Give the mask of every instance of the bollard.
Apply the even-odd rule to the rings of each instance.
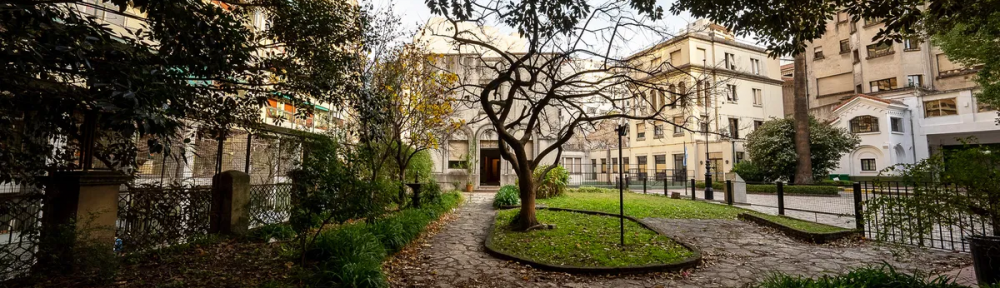
[[[648,177],[643,177],[643,193],[646,194],[647,194],[647,181]]]
[[[785,215],[784,211],[783,184],[782,182],[777,182],[777,190],[778,210],[778,214],[781,215]]]
[[[691,200],[696,200],[696,182],[695,178],[690,180],[691,184]]]
[[[855,214],[856,228],[863,236],[864,230],[864,220],[862,212],[862,203],[861,186],[860,182],[854,182],[852,186],[853,190]]]
[[[734,205],[733,204],[733,189],[732,180],[726,180],[726,203],[730,206]]]

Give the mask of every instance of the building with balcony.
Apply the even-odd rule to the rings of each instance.
[[[632,177],[643,176],[660,181],[682,182],[692,178],[702,179],[705,172],[705,162],[710,160],[714,175],[731,170],[733,165],[745,157],[743,142],[746,136],[766,120],[783,117],[782,78],[778,59],[770,58],[763,48],[739,42],[723,27],[702,19],[691,24],[685,32],[632,55],[627,59],[645,65],[667,67],[645,80],[667,88],[665,92],[658,89],[638,89],[633,93],[639,93],[643,103],[636,103],[636,112],[645,115],[663,106],[662,119],[672,120],[677,126],[659,121],[630,121],[627,144],[623,144],[623,156],[619,159],[616,146],[612,149],[595,149],[590,151],[589,158],[596,174],[617,173],[619,162],[628,168]]]
[[[884,25],[880,19],[869,19],[853,22],[847,12],[840,12],[833,20],[828,22],[824,36],[808,44],[806,51],[810,115],[849,130],[862,138],[861,147],[843,157],[840,167],[832,173],[866,176],[874,176],[887,167],[898,164],[913,163],[939,151],[961,146],[960,138],[975,136],[983,144],[1000,143],[1000,126],[995,125],[998,116],[994,108],[977,101],[974,96],[978,88],[973,78],[978,67],[967,67],[951,62],[945,54],[923,37],[917,36],[904,39],[901,43],[880,43],[871,40]]]

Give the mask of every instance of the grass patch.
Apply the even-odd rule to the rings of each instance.
[[[692,251],[668,238],[626,219],[625,224],[626,247],[619,246],[619,219],[615,217],[592,215],[572,212],[538,209],[536,216],[540,222],[557,224],[556,229],[525,232],[511,231],[508,225],[518,213],[518,208],[499,212],[496,219],[492,241],[492,247],[498,251],[546,264],[587,267],[620,267],[670,263],[683,260],[693,255]]]
[[[625,193],[625,214],[637,218],[648,218],[652,217],[674,219],[735,219],[739,213],[749,211],[743,209],[710,203],[680,199],[673,199],[661,196]],[[615,213],[619,213],[619,193],[570,193],[564,196],[538,200],[538,203],[553,207],[581,210],[585,210]]]
[[[783,216],[766,214],[757,212],[747,212],[750,214],[776,223],[790,228],[811,233],[829,233],[849,231],[850,229],[802,220]]]

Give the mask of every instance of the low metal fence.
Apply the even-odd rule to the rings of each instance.
[[[958,219],[957,223],[948,223],[938,217],[923,217],[927,215],[935,215],[929,211],[921,211],[922,206],[907,206],[908,211],[879,211],[872,200],[892,201],[905,200],[922,190],[933,189],[939,189],[937,193],[953,193],[960,194],[965,193],[964,189],[953,185],[938,183],[908,183],[892,181],[879,181],[877,182],[859,182],[859,188],[863,196],[864,209],[868,210],[867,217],[864,222],[866,237],[892,243],[911,245],[932,248],[966,252],[970,251],[967,237],[975,235],[993,235],[993,230],[988,219],[969,213],[948,218]],[[903,229],[913,231],[915,227],[926,232],[915,235],[911,233],[902,233]]]
[[[40,233],[43,195],[41,189],[13,184],[0,184],[0,281],[6,280],[26,274],[36,262],[36,254],[38,250],[38,238]]]
[[[291,212],[292,200],[291,202],[293,184],[264,184],[260,185],[251,185],[249,202],[250,228],[254,228],[266,225],[280,223],[288,221]]]
[[[191,239],[208,233],[211,209],[212,193],[210,187],[198,186],[200,187],[174,187],[170,188],[148,187],[135,187],[119,193],[117,228],[116,234],[120,242],[116,244],[116,251],[127,253],[159,248],[184,243]]]

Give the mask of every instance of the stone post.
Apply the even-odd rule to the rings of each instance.
[[[250,176],[246,173],[235,170],[229,170],[217,174],[213,177],[212,188],[212,200],[209,233],[218,233],[225,234],[244,235],[249,228]]]
[[[733,202],[740,204],[747,204],[747,194],[746,181],[742,177],[735,173],[731,173],[732,185],[733,190],[731,194],[733,198]]]
[[[115,241],[120,186],[128,180],[127,176],[115,171],[67,171],[52,173],[47,182],[44,203],[41,235],[42,239],[40,249],[45,252],[39,253],[39,263],[44,266],[47,262],[54,265],[66,265],[73,256],[68,244],[107,245],[107,251],[112,251]],[[78,241],[73,243],[65,232],[72,232]]]

